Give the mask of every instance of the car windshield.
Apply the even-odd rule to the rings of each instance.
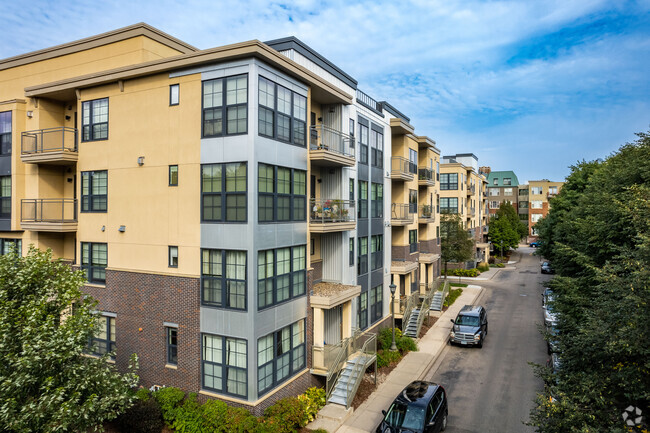
[[[463,315],[459,315],[457,318],[455,323],[458,325],[473,326],[479,326],[479,318],[476,316]]]
[[[424,423],[425,411],[424,413],[425,408],[412,405],[406,405],[399,403],[394,403],[389,410],[384,421],[392,427],[395,427],[403,429],[418,430],[422,429]]]

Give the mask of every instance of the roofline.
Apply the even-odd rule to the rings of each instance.
[[[107,32],[59,45],[15,56],[0,60],[0,70],[7,69],[24,65],[82,51],[139,36],[146,36],[169,47],[177,50],[184,54],[190,53],[198,51],[198,49],[170,35],[143,22]]]
[[[396,108],[386,101],[381,101],[379,102],[384,110],[398,118],[404,119],[407,123],[410,123],[410,118],[408,117],[398,110]]]
[[[449,158],[464,157],[469,156],[475,158],[478,162],[478,158],[475,154],[471,153],[460,153],[462,154],[448,155],[443,156],[443,158]]]
[[[25,97],[47,97],[62,92],[68,92],[129,79],[137,78],[200,65],[242,58],[256,57],[264,60],[280,69],[300,78],[311,85],[333,95],[335,100],[348,104],[352,104],[352,96],[300,65],[258,40],[253,40],[214,48],[122,67],[53,82],[36,85],[25,88]]]
[[[293,49],[300,53],[330,73],[334,75],[346,84],[356,90],[358,83],[356,80],[306,44],[294,36],[289,36],[264,42],[265,44],[278,51],[290,49]]]

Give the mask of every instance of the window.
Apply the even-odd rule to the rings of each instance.
[[[101,316],[99,319],[100,328],[98,334],[90,340],[90,352],[92,355],[101,356],[110,352],[114,352],[116,348],[115,341],[115,317],[105,316]],[[115,358],[114,354],[110,357],[113,361]]]
[[[202,262],[201,285],[202,289],[201,300],[202,305],[239,310],[247,309],[246,288],[246,278],[247,256],[246,251],[219,250],[213,249],[202,249]]]
[[[174,105],[179,105],[180,93],[180,89],[179,84],[173,84],[169,86],[170,91],[169,96],[170,96],[169,105],[173,106]]]
[[[527,189],[519,189],[518,193],[520,197],[521,196],[528,196],[529,192],[529,190]]]
[[[306,245],[260,251],[258,253],[258,310],[304,295],[306,291]]]
[[[104,98],[82,102],[82,141],[91,141],[108,139],[108,122],[109,118],[108,105],[108,98]]]
[[[350,143],[350,147],[354,148],[354,142],[355,128],[355,124],[354,119],[349,119],[349,134],[352,139],[351,139]]]
[[[498,188],[489,188],[489,195],[492,196],[496,196],[500,195],[500,189]]]
[[[418,251],[418,242],[417,238],[418,232],[417,230],[409,230],[409,249],[410,253],[413,253]]]
[[[359,163],[368,165],[368,152],[369,130],[367,121],[363,120],[360,117],[358,124],[359,134]]]
[[[451,198],[441,197],[440,200],[440,212],[443,213],[458,213],[458,198]]]
[[[513,189],[511,188],[504,188],[504,196],[512,196],[513,194]]]
[[[355,197],[354,190],[355,182],[353,178],[350,178],[349,181],[349,199],[352,203],[355,199]]]
[[[383,217],[383,184],[371,183],[371,218],[379,218]]]
[[[259,163],[258,186],[258,216],[259,222],[287,221],[306,221],[306,172],[301,170],[279,167]]]
[[[209,390],[243,397],[247,397],[247,344],[246,340],[207,334],[202,334],[202,387]]]
[[[201,213],[203,222],[245,222],[247,217],[247,164],[243,163],[213,164],[201,165],[202,186],[202,207]]]
[[[11,196],[12,182],[11,176],[0,176],[0,218],[11,218]]]
[[[202,89],[203,99],[203,111],[202,115],[203,137],[210,137],[239,134],[245,134],[247,130],[247,95],[248,85],[247,74],[230,77],[204,81]]]
[[[417,174],[417,169],[418,165],[417,160],[417,151],[412,149],[409,149],[409,172],[415,174]]]
[[[173,327],[166,327],[166,334],[167,358],[166,363],[172,365],[177,365],[178,343],[178,329]]]
[[[558,193],[558,187],[556,186],[549,186],[548,189],[548,194],[550,195],[554,195]]]
[[[0,238],[0,255],[4,255],[10,253],[11,251],[15,251],[16,255],[21,256],[22,254],[22,239],[10,239]]]
[[[528,202],[526,201],[519,201],[518,204],[518,208],[523,209],[529,208],[528,207]]]
[[[174,268],[178,267],[178,246],[169,246],[168,249],[168,267],[174,267]]]
[[[440,176],[440,190],[458,190],[458,173],[441,173]]]
[[[543,201],[539,200],[534,200],[530,201],[530,208],[533,209],[542,209],[543,207]]]
[[[12,151],[12,114],[11,110],[6,112],[0,112],[0,155],[10,155]]]
[[[377,130],[374,125],[370,131],[371,160],[371,165],[380,168],[384,167],[383,166],[383,133],[377,126]]]
[[[538,194],[543,194],[543,187],[530,187],[530,194],[535,194],[540,195]]]
[[[105,284],[105,270],[107,266],[107,243],[97,243],[81,242],[81,269],[86,271],[87,282]]]
[[[271,138],[301,146],[306,146],[306,133],[307,101],[306,97],[291,91],[261,76],[259,76],[259,97],[258,124],[259,134]]]
[[[493,181],[493,185],[498,185],[498,178],[494,178]]]
[[[531,222],[536,223],[544,216],[541,214],[530,214]]]
[[[363,330],[368,327],[368,292],[362,292],[358,299],[358,320],[359,328]]]
[[[359,181],[359,199],[358,214],[358,218],[368,218],[368,181]]]
[[[417,213],[417,204],[418,198],[417,194],[418,194],[417,190],[409,190],[409,213]]]
[[[306,365],[306,341],[305,320],[302,319],[262,338],[258,339],[258,394],[262,394],[304,369]]]
[[[168,175],[169,181],[169,186],[178,186],[178,165],[170,165],[169,168],[169,177]]]
[[[511,178],[503,178],[503,183],[504,187],[506,185],[511,185]]]
[[[368,237],[363,237],[358,239],[358,250],[357,265],[358,275],[362,275],[368,272]]]
[[[380,286],[375,287],[370,290],[370,309],[371,323],[374,323],[381,319],[382,315],[383,303],[383,285],[378,285]]]
[[[103,171],[94,171],[82,172],[81,196],[81,212],[107,212],[107,171]]]
[[[349,239],[349,266],[354,266],[354,239],[355,238],[351,237]]]
[[[496,201],[490,201],[490,209],[498,209],[500,206],[500,202]]]
[[[371,270],[380,269],[383,265],[383,235],[372,235],[371,238]]]

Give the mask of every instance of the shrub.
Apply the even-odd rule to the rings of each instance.
[[[163,418],[166,424],[170,426],[173,425],[174,420],[179,407],[185,396],[185,393],[180,389],[172,387],[165,387],[155,391],[152,395],[158,403],[162,412]]]
[[[137,400],[146,401],[150,399],[151,397],[151,393],[148,389],[144,388],[139,388],[135,393],[135,397]]]
[[[381,350],[377,352],[377,367],[380,368],[388,366],[400,360],[402,356],[400,352],[398,351],[393,352],[388,349],[384,349],[386,350]]]
[[[273,405],[267,408],[264,412],[265,423],[275,425],[275,432],[284,433],[288,433],[295,432],[298,427],[303,427],[308,423],[304,403],[296,397],[288,397],[278,401]]]
[[[312,387],[306,390],[304,394],[298,396],[298,399],[302,400],[304,405],[305,412],[308,422],[313,421],[316,415],[321,408],[325,406],[326,402],[326,394],[323,388]]]
[[[505,266],[506,265],[502,263],[498,263],[496,266],[499,268],[504,268]]]
[[[381,350],[381,349],[386,350],[390,349],[392,342],[392,328],[388,327],[390,328],[385,328],[380,331],[377,338],[378,344],[378,349]],[[395,328],[395,336],[396,342],[402,335],[400,328]]]
[[[444,302],[443,306],[447,307],[453,304],[458,297],[462,294],[462,290],[463,289],[460,288],[456,289],[451,289],[447,297]]]
[[[160,433],[164,425],[160,406],[154,398],[142,399],[143,394],[135,394],[139,397],[135,401],[134,405],[116,419],[115,422],[121,432],[140,433]]]
[[[411,351],[419,351],[415,340],[409,337],[399,335],[401,336],[398,339],[396,334],[396,345],[399,351],[404,355]]]
[[[478,269],[477,268],[473,268],[468,270],[464,269],[453,269],[447,270],[446,275],[451,276],[456,276],[475,277],[479,275],[480,273]],[[441,273],[445,274],[444,269]]]
[[[205,431],[201,407],[197,399],[196,393],[190,393],[181,406],[174,411],[175,415],[172,426],[177,433],[201,433]]]
[[[495,258],[493,257],[489,257],[488,259],[488,263],[490,264],[494,264],[495,262]]]
[[[486,262],[481,262],[477,267],[477,269],[481,272],[485,272],[489,270],[490,268],[489,264]]]

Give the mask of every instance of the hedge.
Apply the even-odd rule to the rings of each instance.
[[[446,275],[449,276],[454,276],[473,277],[477,277],[480,273],[478,269],[477,268],[473,268],[468,270],[466,269],[451,269],[447,270]],[[445,275],[445,271],[443,269],[442,274]]]

